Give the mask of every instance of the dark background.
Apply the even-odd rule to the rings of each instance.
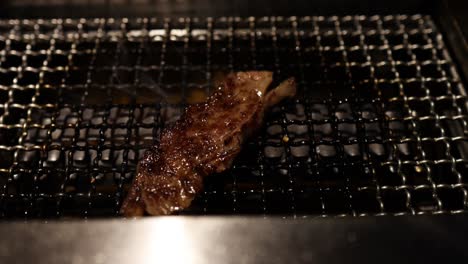
[[[421,13],[426,14],[434,12],[439,1],[435,0],[426,1],[422,0],[382,0],[378,1],[372,0],[317,0],[313,1],[301,0],[278,0],[274,1],[268,0],[256,0],[252,1],[242,0],[150,0],[99,0],[95,1],[83,0],[64,0],[40,1],[22,0],[20,1],[2,1],[1,16],[6,17],[93,17],[98,16],[102,17],[109,16],[115,17],[126,16],[226,16],[244,16],[297,15],[370,14]],[[451,2],[464,2],[451,0]]]

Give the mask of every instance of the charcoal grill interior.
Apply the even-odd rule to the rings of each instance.
[[[209,93],[215,80],[227,72],[253,69],[274,71],[277,81],[292,76],[297,77],[299,93],[298,97],[274,108],[267,116],[265,125],[257,136],[250,140],[230,171],[206,178],[204,191],[183,214],[235,214],[280,215],[288,217],[388,215],[463,213],[468,207],[467,178],[467,113],[465,88],[438,28],[430,15],[375,15],[371,16],[332,16],[266,17],[87,19],[25,19],[0,21],[0,217],[4,219],[17,218],[80,218],[117,216],[122,200],[135,172],[137,163],[145,149],[157,142],[161,130],[175,120],[187,104],[202,102]]]

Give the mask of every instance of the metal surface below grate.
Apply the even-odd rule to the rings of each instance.
[[[206,178],[205,191],[184,214],[277,214],[301,217],[310,216],[459,213],[467,210],[468,194],[467,96],[441,37],[430,16],[391,16],[302,17],[191,19],[144,19],[16,20],[0,21],[0,217],[5,218],[92,217],[117,215],[123,196],[135,172],[137,161],[147,147],[156,142],[162,127],[175,119],[186,104],[200,102],[209,94],[212,82],[226,71],[260,69],[274,71],[278,80],[293,76],[297,77],[300,94],[295,99],[275,108],[268,114],[264,129],[245,146],[242,153],[228,172]]]

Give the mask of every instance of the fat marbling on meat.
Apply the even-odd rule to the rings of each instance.
[[[267,71],[251,71],[249,72],[239,72],[228,74],[205,103],[188,106],[178,121],[171,127],[163,130],[159,143],[147,150],[138,165],[136,176],[121,208],[121,213],[126,216],[140,216],[146,213],[152,215],[167,215],[187,208],[203,187],[203,177],[216,172],[221,172],[230,167],[234,159],[240,151],[243,143],[251,134],[261,126],[265,110],[286,98],[295,96],[296,90],[294,78],[286,79],[275,88],[267,91],[272,81],[272,73]]]

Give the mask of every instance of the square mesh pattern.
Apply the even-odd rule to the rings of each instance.
[[[115,216],[134,175],[138,161],[145,149],[157,142],[161,129],[176,119],[186,105],[203,101],[210,91],[213,82],[227,71],[248,70],[272,70],[277,81],[292,76],[297,78],[299,93],[297,97],[276,107],[267,115],[265,125],[257,136],[248,142],[230,170],[206,178],[204,191],[183,214],[276,214],[295,217],[460,213],[466,211],[468,198],[467,189],[467,97],[442,38],[430,16],[385,16],[224,18],[136,19],[0,20],[0,218],[37,218]]]

